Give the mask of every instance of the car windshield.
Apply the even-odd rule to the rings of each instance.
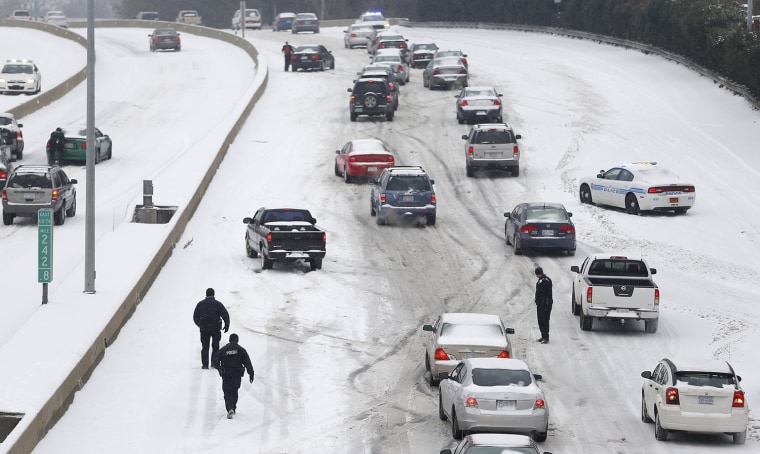
[[[352,91],[355,94],[361,95],[370,92],[381,92],[385,91],[386,84],[385,80],[377,79],[375,80],[369,80],[366,82],[356,84],[356,85]]]
[[[13,176],[8,184],[8,187],[15,188],[52,188],[52,185],[46,174],[22,173],[24,174],[17,174]]]
[[[259,16],[259,12],[256,10],[248,10],[247,9],[246,14],[248,17],[253,17],[255,18]]]
[[[442,58],[436,58],[434,61],[434,65],[437,66],[462,66],[462,64],[460,58],[456,57],[444,57]]]
[[[473,143],[482,144],[504,144],[513,142],[510,132],[505,130],[482,130],[476,132],[475,136],[472,141]]]
[[[154,31],[154,35],[172,35],[176,34],[176,31],[173,29],[158,29]]]
[[[416,50],[434,50],[438,48],[435,45],[431,44],[419,44],[416,46]]]
[[[441,328],[441,336],[454,336],[477,337],[503,337],[503,332],[501,326],[497,324],[480,324],[444,323]]]
[[[295,17],[298,19],[304,19],[313,20],[317,19],[317,18],[315,14],[305,13],[307,14],[299,14]]]
[[[12,119],[7,117],[0,117],[0,125],[8,125],[12,124]]]
[[[497,369],[474,368],[472,372],[472,379],[474,384],[480,386],[507,386],[511,385],[518,386],[527,386],[531,384],[531,376],[529,371],[525,370]]]
[[[596,259],[589,268],[589,275],[604,276],[620,276],[618,275],[645,277],[648,276],[648,271],[644,262],[637,260],[615,259]]]
[[[65,15],[61,12],[57,12],[51,11],[47,13],[48,18],[49,17],[60,17]]]
[[[479,89],[467,88],[464,92],[464,97],[470,97],[487,96],[491,97],[495,96],[494,90],[490,89]]]
[[[466,451],[466,454],[535,454],[538,452],[531,447],[510,447],[488,446],[469,446]]]
[[[310,46],[303,46],[296,48],[296,52],[313,53],[318,53],[318,49],[314,47]]]
[[[385,20],[384,16],[381,14],[368,14],[363,16],[363,20],[366,21],[381,21]]]
[[[531,222],[541,221],[558,222],[563,222],[567,221],[567,216],[563,210],[555,208],[545,208],[529,208],[526,213],[526,221]]]
[[[726,386],[736,386],[735,380],[733,375],[724,373],[705,372],[683,371],[676,372],[676,380],[692,386],[707,386],[720,388]]]
[[[421,191],[430,190],[430,186],[428,180],[424,177],[420,175],[412,175],[410,176],[395,176],[389,179],[386,188],[387,191]]]
[[[2,73],[13,74],[33,74],[33,67],[30,65],[8,64],[4,66]]]
[[[667,169],[661,168],[647,168],[645,169],[640,169],[639,173],[648,180],[651,181],[655,180],[658,181],[669,180],[675,183],[679,178],[675,173]]]

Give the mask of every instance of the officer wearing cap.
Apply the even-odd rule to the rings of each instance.
[[[213,356],[212,362],[222,378],[222,386],[227,414],[227,419],[231,419],[236,412],[236,407],[238,399],[238,391],[241,385],[241,379],[245,372],[248,372],[250,384],[254,382],[254,370],[249,356],[246,350],[238,344],[239,340],[239,336],[233,333],[229,337],[229,343],[221,348],[218,352],[218,356]]]
[[[535,303],[537,307],[537,318],[539,329],[541,333],[541,337],[537,341],[543,344],[549,343],[549,332],[550,316],[553,302],[552,297],[552,280],[546,275],[541,267],[535,267],[535,275],[537,279],[535,297]]]
[[[209,369],[209,349],[210,343],[212,351],[211,354],[213,359],[219,349],[219,345],[221,338],[221,330],[223,329],[225,333],[229,330],[230,321],[228,312],[222,303],[215,299],[215,292],[213,288],[206,289],[206,297],[196,304],[193,316],[193,320],[200,330],[200,338],[202,346],[201,352],[202,368]]]

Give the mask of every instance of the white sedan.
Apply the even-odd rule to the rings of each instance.
[[[536,441],[541,442],[547,440],[549,409],[543,392],[536,382],[543,377],[532,373],[524,361],[516,359],[484,358],[475,358],[462,360],[447,377],[440,382],[439,403],[439,416],[441,420],[451,420],[452,434],[455,439],[460,439],[470,432],[519,433],[529,435]]]
[[[637,162],[624,164],[606,171],[602,170],[596,177],[586,177],[581,179],[579,194],[581,203],[606,205],[625,209],[628,213],[637,214],[641,211],[673,211],[682,214],[693,207],[696,198],[694,185],[681,179],[674,173],[664,168],[657,166],[657,162]]]

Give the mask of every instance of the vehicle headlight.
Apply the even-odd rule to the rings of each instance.
[[[0,78],[0,83],[7,83],[7,80],[3,78]]]
[[[25,82],[28,84],[33,84],[37,81],[34,79],[29,79]]]

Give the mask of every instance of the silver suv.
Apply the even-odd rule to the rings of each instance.
[[[13,114],[9,113],[0,113],[0,145],[7,145],[10,151],[11,156],[20,161],[23,158],[24,142],[23,134],[20,129],[24,125],[17,122]]]
[[[46,165],[23,165],[15,168],[8,178],[7,184],[2,191],[3,223],[7,225],[11,225],[15,216],[28,217],[36,217],[39,209],[53,209],[55,225],[63,225],[66,217],[73,217],[76,212],[76,190],[74,186],[78,181],[68,177],[61,167]]]
[[[465,141],[466,175],[472,177],[476,168],[483,169],[497,169],[510,171],[512,176],[519,176],[519,159],[520,155],[517,141],[522,135],[515,135],[511,127],[503,123],[475,124],[471,129],[469,134],[461,136]]]

